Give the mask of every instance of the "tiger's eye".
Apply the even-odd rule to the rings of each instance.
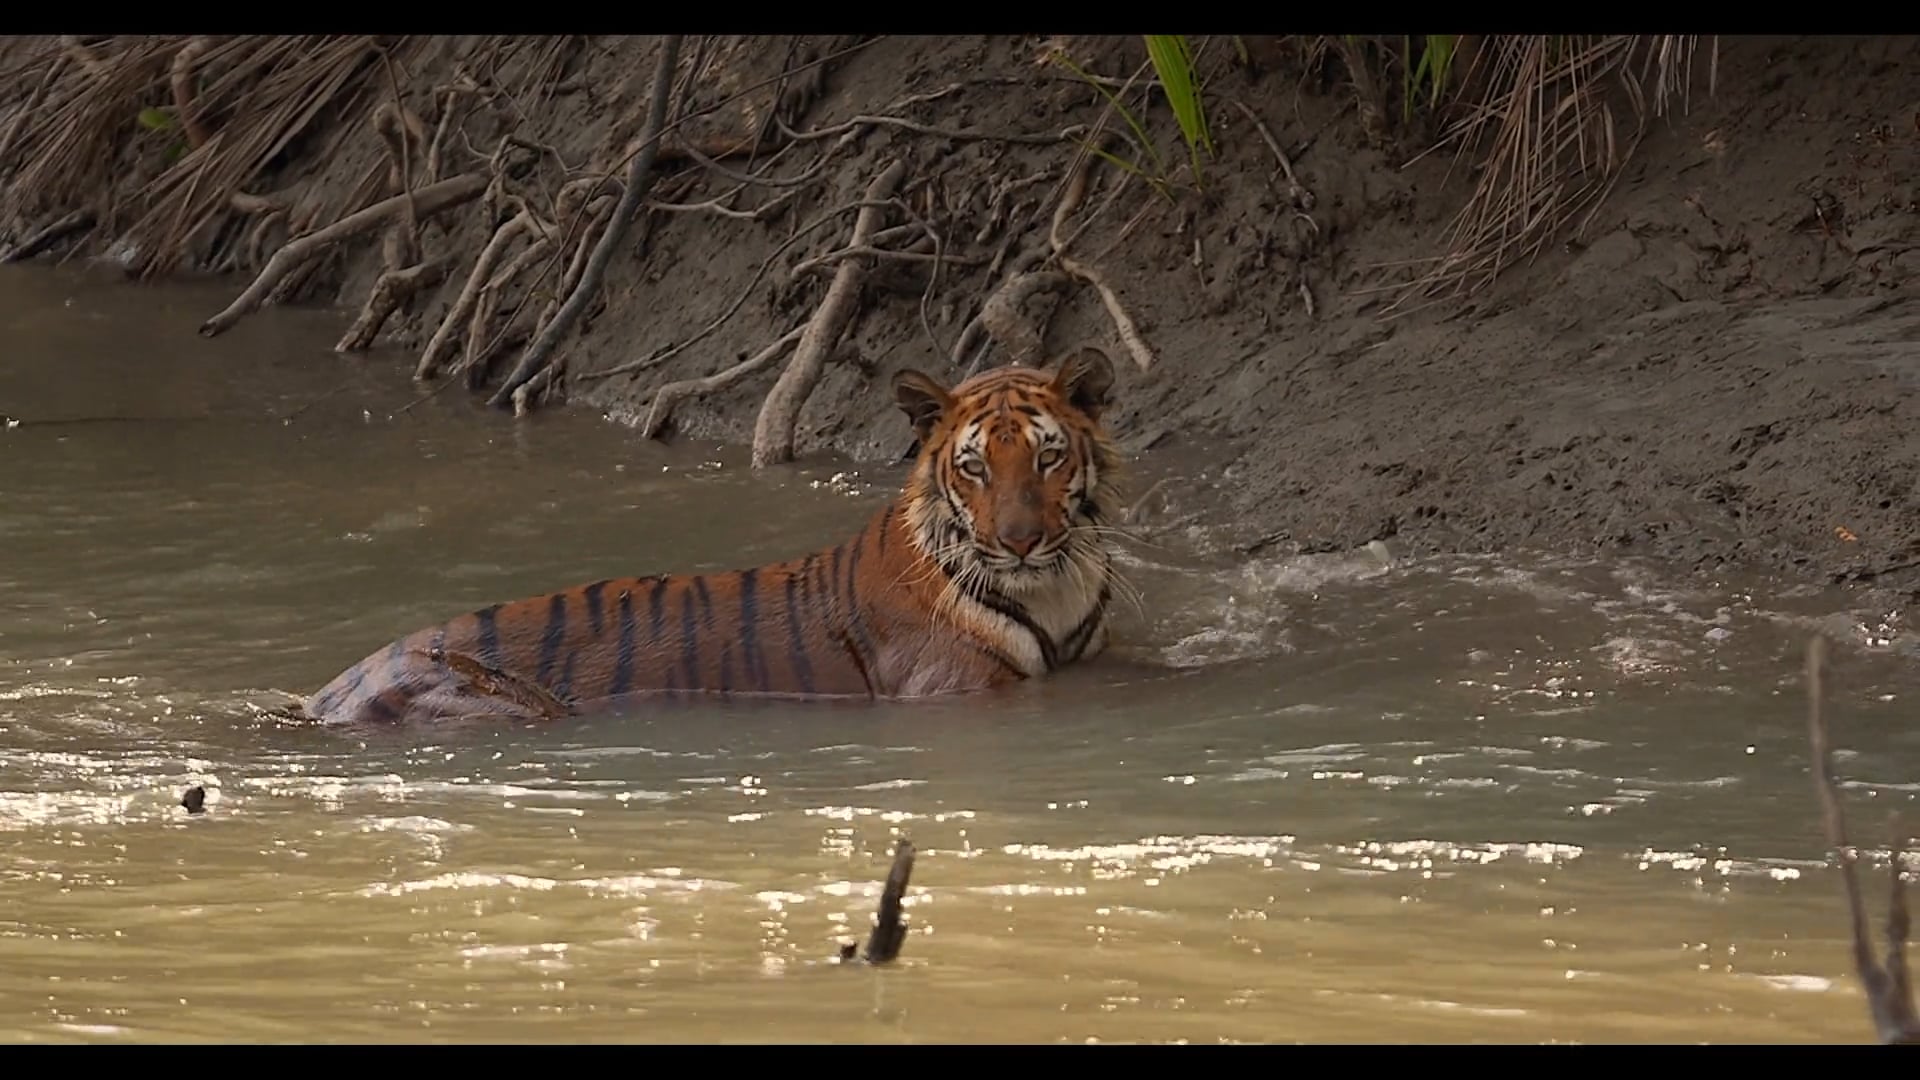
[[[1041,452],[1038,458],[1038,463],[1041,469],[1049,469],[1060,463],[1064,456],[1063,450],[1053,447],[1049,447]]]

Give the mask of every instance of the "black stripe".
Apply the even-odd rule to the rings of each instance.
[[[790,663],[803,692],[810,695],[814,693],[814,688],[808,650],[803,634],[800,616],[801,600],[797,598],[796,593],[805,589],[805,575],[814,558],[810,554],[801,567],[789,574],[786,583],[786,594],[789,634],[788,649]]]
[[[863,666],[874,657],[875,651],[860,610],[857,593],[857,567],[867,538],[864,533],[852,543],[847,562],[846,576],[841,589],[844,598],[846,625],[861,652]]]
[[[1057,645],[1035,621],[1023,606],[980,582],[964,590],[964,595],[1011,620],[1031,633],[1041,653],[1044,666],[1050,672],[1059,664],[1059,650]],[[956,572],[946,560],[935,560],[935,565],[952,581]]]
[[[718,688],[721,694],[729,694],[732,690],[732,667],[731,643],[723,639],[721,647],[719,662],[719,678]]]
[[[743,672],[757,690],[764,692],[768,689],[768,678],[763,659],[759,654],[756,643],[756,624],[759,617],[757,591],[758,569],[748,568],[739,574],[739,617]]]
[[[552,691],[555,697],[565,703],[571,703],[571,691],[578,654],[578,650],[569,650],[563,666],[560,678]]]
[[[349,670],[347,683],[338,689],[317,697],[314,711],[317,717],[323,717],[352,696],[357,691],[367,678],[366,662],[362,661]]]
[[[986,656],[998,663],[1006,670],[1019,678],[1027,678],[1027,673],[1003,653],[990,643],[976,639],[966,639]]]
[[[618,598],[618,622],[619,638],[616,651],[616,663],[608,691],[608,697],[616,697],[627,692],[632,684],[635,647],[635,621],[633,613],[631,590],[622,589]]]
[[[473,613],[478,625],[477,631],[479,660],[487,666],[497,668],[501,666],[499,654],[499,645],[496,621],[496,614],[505,605],[496,604]]]
[[[837,601],[841,591],[840,578],[845,545],[844,542],[835,546],[831,552],[831,560],[829,576],[824,591],[828,596]]]
[[[698,632],[697,627],[694,588],[683,589],[681,625],[682,645],[682,659],[688,682],[688,688],[696,688],[700,685]],[[702,586],[701,578],[695,575],[692,584],[696,587]]]
[[[536,684],[544,688],[549,686],[549,677],[558,658],[560,648],[564,641],[567,623],[567,606],[565,593],[554,593],[549,600],[549,618],[543,635],[535,680]]]
[[[1069,662],[1079,659],[1099,624],[1110,599],[1110,584],[1103,583],[1101,591],[1093,608],[1067,636],[1061,647],[1061,652]]]
[[[882,512],[878,540],[878,554],[884,557],[891,528],[891,521],[897,505],[893,502],[889,502]]]
[[[585,587],[584,594],[591,629],[596,638],[601,634],[604,625],[603,602],[603,590],[610,582],[603,580],[591,584]]]
[[[649,644],[658,644],[664,631],[664,611],[665,595],[668,589],[669,576],[662,576],[654,579],[649,598]]]
[[[698,607],[702,628],[710,633],[715,629],[711,595],[707,579],[704,575],[695,577],[692,583],[698,598]]]
[[[1043,663],[1047,671],[1052,672],[1058,665],[1058,646],[1033,619],[1024,607],[987,586],[981,585],[972,591],[972,598],[983,605],[1020,625],[1032,634],[1041,653]]]

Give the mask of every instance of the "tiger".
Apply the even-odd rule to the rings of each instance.
[[[1067,354],[1050,370],[1015,365],[989,369],[950,387],[917,369],[902,369],[891,380],[892,399],[909,422],[919,447],[901,489],[850,539],[784,562],[738,570],[607,579],[481,608],[398,638],[342,672],[295,707],[309,721],[387,724],[477,718],[540,721],[601,711],[642,695],[691,693],[811,700],[908,700],[987,690],[1045,675],[1101,654],[1109,642],[1108,608],[1117,581],[1107,523],[1119,472],[1118,453],[1104,422],[1114,383],[1112,362],[1090,345]]]

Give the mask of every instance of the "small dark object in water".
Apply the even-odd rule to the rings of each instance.
[[[1888,949],[1884,968],[1873,954],[1864,905],[1854,871],[1857,854],[1848,842],[1842,810],[1832,772],[1825,721],[1822,716],[1822,671],[1827,649],[1825,638],[1817,635],[1808,643],[1807,679],[1812,770],[1829,843],[1838,851],[1843,882],[1851,911],[1854,962],[1867,997],[1879,1040],[1884,1044],[1920,1045],[1920,1017],[1916,1017],[1905,954],[1910,922],[1900,868],[1905,856],[1905,842],[1897,838],[1891,853],[1891,887],[1887,925]]]
[[[863,954],[857,958],[869,964],[884,964],[896,959],[904,942],[906,931],[901,914],[901,902],[908,885],[915,857],[915,849],[909,839],[902,838],[897,842],[895,857],[884,887],[875,922]],[[856,945],[846,942],[840,947],[839,960],[844,963],[856,960]]]
[[[189,814],[199,814],[204,812],[206,797],[205,786],[197,785],[188,789],[180,800],[180,804],[186,809]]]

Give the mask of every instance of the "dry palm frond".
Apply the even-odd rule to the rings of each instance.
[[[351,109],[354,99],[374,89],[378,54],[373,37],[356,35],[277,37],[249,35],[235,38],[209,49],[200,63],[211,74],[200,94],[197,108],[215,130],[207,142],[185,154],[144,189],[144,213],[126,232],[145,276],[165,273],[176,265],[190,238],[213,219],[228,212],[233,197],[271,167],[291,145],[328,111]]]
[[[1648,117],[1663,115],[1675,96],[1688,106],[1697,38],[1691,35],[1492,35],[1475,53],[1462,82],[1483,76],[1484,92],[1447,129],[1433,150],[1451,146],[1461,155],[1488,144],[1474,191],[1448,227],[1442,255],[1414,263],[1425,267],[1388,310],[1396,308],[1411,295],[1465,294],[1483,287],[1513,262],[1534,257],[1558,231],[1583,213],[1590,217],[1613,184],[1644,133]],[[1623,91],[1632,113],[1632,129],[1624,133],[1609,98],[1615,86]],[[1713,40],[1708,91],[1717,75],[1717,41]]]
[[[379,61],[401,62],[420,49],[425,39],[340,35],[237,35],[221,37],[160,36],[107,39],[82,46],[65,42],[15,70],[30,80],[34,64],[44,66],[83,47],[88,63],[68,65],[36,115],[26,116],[9,156],[18,166],[8,182],[0,217],[15,220],[95,207],[103,232],[123,233],[142,277],[163,274],[178,266],[192,238],[232,210],[235,197],[276,170],[304,136],[326,127],[385,86]],[[351,123],[340,124],[326,151],[361,131]],[[95,205],[117,194],[132,204],[124,209]],[[364,182],[351,192],[350,202],[371,196]],[[317,207],[335,217],[352,207]]]

